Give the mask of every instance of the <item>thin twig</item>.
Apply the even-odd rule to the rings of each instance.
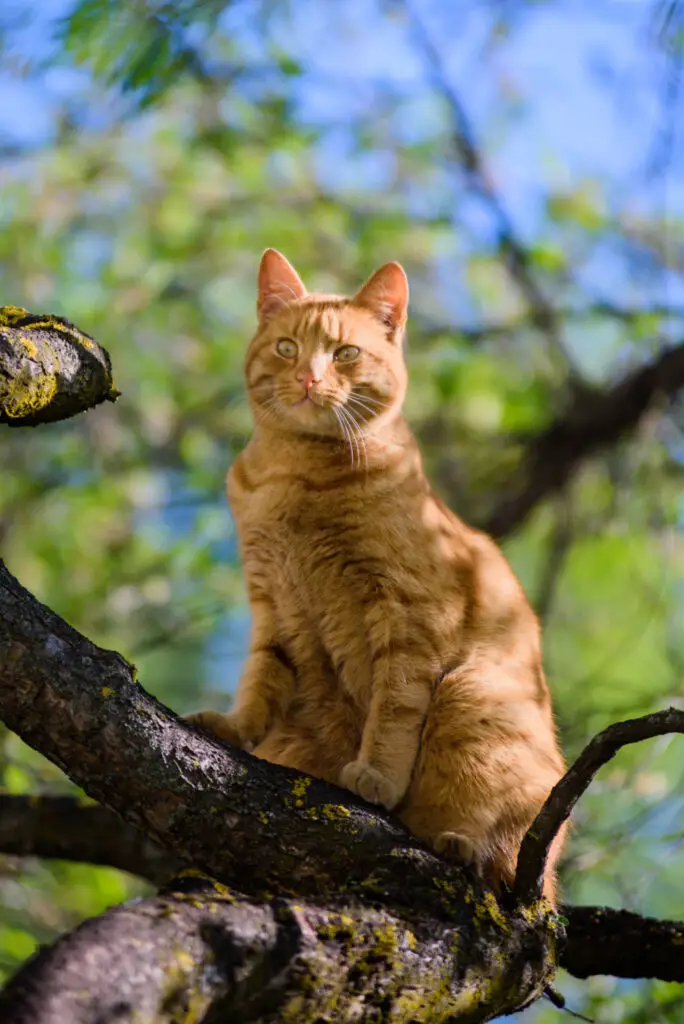
[[[441,54],[421,18],[409,2],[405,2],[405,8],[417,40],[425,56],[432,82],[447,103],[451,115],[453,128],[452,141],[457,158],[465,173],[469,187],[488,205],[496,227],[499,252],[510,275],[530,307],[534,325],[546,334],[553,349],[571,375],[577,376],[572,360],[562,340],[558,314],[536,281],[529,254],[519,238],[502,200],[496,191],[482,159],[468,115],[445,69]]]
[[[523,903],[530,903],[541,896],[545,866],[550,846],[578,799],[586,790],[601,767],[613,758],[618,751],[624,746],[668,733],[684,733],[684,711],[672,708],[611,725],[592,739],[565,775],[553,789],[526,835],[521,846],[513,895]]]

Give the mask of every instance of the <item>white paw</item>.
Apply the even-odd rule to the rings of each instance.
[[[341,770],[341,785],[357,794],[370,803],[379,804],[388,809],[395,807],[401,798],[401,793],[396,783],[366,762],[358,760],[349,763]]]

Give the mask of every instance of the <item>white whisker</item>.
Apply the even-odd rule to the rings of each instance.
[[[379,408],[389,408],[392,403],[388,402],[384,402],[376,398],[372,395],[365,393],[361,394],[352,387],[350,394],[353,395],[356,400],[361,400]]]
[[[356,407],[369,415],[369,417],[376,415],[376,410],[366,404],[356,396],[351,394],[347,396],[347,404]]]
[[[354,461],[352,443],[348,428],[342,418],[342,408],[333,406],[333,411],[340,427],[340,430],[344,437],[349,448],[352,467],[353,469]]]
[[[273,396],[265,402],[256,406],[255,411],[255,415],[256,419],[263,423],[275,422],[277,424],[279,421],[276,414],[278,407],[278,402]]]
[[[340,407],[340,411],[345,419],[350,429],[357,453],[358,463],[359,468],[361,468],[361,448],[363,448],[363,460],[366,472],[368,468],[367,452],[365,441],[359,423],[354,415],[353,411],[347,407]]]

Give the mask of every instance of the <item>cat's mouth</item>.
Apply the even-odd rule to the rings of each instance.
[[[290,404],[292,408],[309,408],[313,407],[319,409],[325,409],[326,405],[325,401],[321,396],[311,392],[310,390],[307,390],[303,397]]]

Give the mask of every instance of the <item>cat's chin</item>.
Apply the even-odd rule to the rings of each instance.
[[[282,420],[285,431],[289,427],[298,432],[304,431],[313,435],[334,435],[339,431],[331,408],[320,405],[311,400],[307,399],[286,407]]]

